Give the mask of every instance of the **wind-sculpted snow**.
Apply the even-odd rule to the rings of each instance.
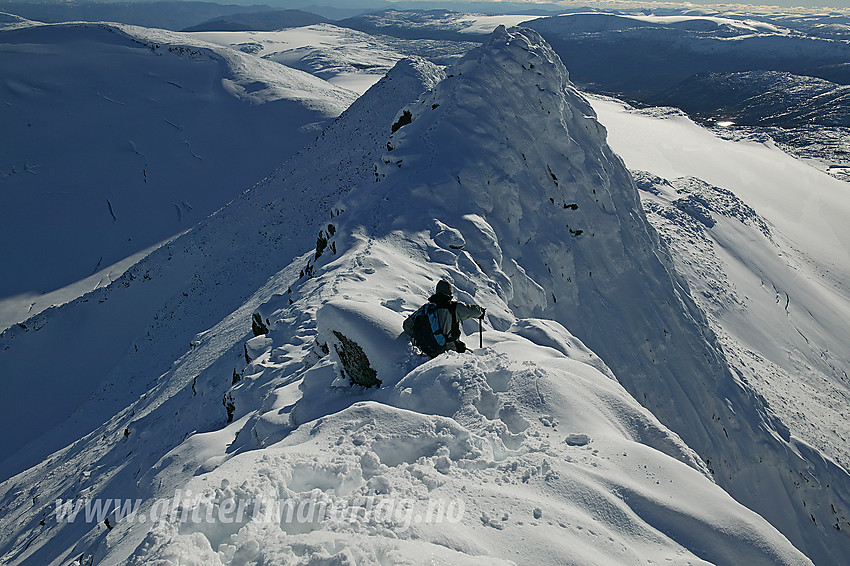
[[[747,454],[762,425],[782,426],[768,419],[758,398],[740,390],[723,364],[707,328],[692,321],[699,312],[659,258],[628,174],[604,143],[604,134],[586,103],[572,90],[558,58],[533,32],[507,32],[502,28],[480,49],[467,55],[432,92],[399,113],[373,188],[352,192],[326,232],[334,234],[304,269],[309,278],[261,309],[273,328],[264,353],[247,367],[228,395],[235,423],[247,418],[238,446],[285,444],[291,430],[325,419],[357,401],[374,400],[422,412],[450,416],[465,426],[469,414],[503,423],[495,453],[518,449],[534,413],[544,422],[553,422],[537,404],[531,414],[522,407],[523,400],[535,399],[510,388],[513,377],[500,370],[487,381],[492,391],[475,392],[468,370],[445,382],[440,360],[416,369],[399,330],[404,312],[412,311],[440,275],[455,281],[459,298],[488,305],[489,339],[513,361],[533,361],[539,368],[541,354],[552,355],[552,344],[571,343],[550,328],[541,352],[524,352],[508,334],[527,326],[515,317],[555,316],[596,341],[596,349],[623,383],[646,394],[641,399],[697,442],[704,460],[696,460],[662,433],[630,437],[722,479],[738,474],[740,493],[755,487],[758,465]],[[382,384],[380,390],[356,395],[333,387],[347,384],[338,350],[339,334],[359,343]],[[619,402],[600,410],[604,421],[629,434],[646,429]],[[563,438],[566,445],[586,445],[593,436],[578,426]],[[718,400],[716,386],[700,391],[703,379],[713,379],[727,391]],[[676,396],[673,406],[663,411],[661,385]],[[276,332],[298,338],[295,349],[284,340],[276,347]],[[663,340],[654,337],[644,318],[657,321]],[[594,420],[587,408],[570,411],[586,423]],[[480,520],[487,526],[501,524],[489,511]],[[261,399],[267,399],[259,416],[250,413]],[[640,508],[647,499],[642,495],[629,499]],[[786,456],[779,445],[770,464]],[[705,354],[714,356],[715,367],[702,361]],[[513,406],[502,421],[502,404]],[[425,453],[401,459],[410,464]],[[554,402],[555,406],[570,406],[578,401]],[[715,419],[700,419],[709,410]],[[269,378],[278,383],[270,393]],[[597,392],[591,399],[609,398]]]
[[[157,323],[138,351],[110,367],[116,401],[91,401],[109,420],[69,446],[1,485],[0,559],[7,563],[188,564],[510,563],[565,564],[669,562],[704,564],[812,564],[789,539],[822,560],[845,553],[844,540],[821,533],[794,506],[804,492],[807,512],[822,519],[829,501],[843,514],[843,477],[804,446],[789,440],[756,395],[733,380],[707,326],[643,214],[632,177],[605,143],[605,132],[550,47],[534,31],[499,28],[481,48],[467,54],[439,83],[440,72],[423,62],[403,62],[287,166],[189,233],[149,257],[126,283],[85,299],[104,299],[102,309],[80,302],[36,319],[41,338],[96,311],[120,316],[122,302],[142,298],[141,285],[159,285]],[[428,359],[416,352],[402,332],[402,321],[429,296],[438,278],[452,280],[457,298],[487,307],[479,347],[476,320],[463,324],[471,352]],[[113,509],[96,523],[70,522],[55,513],[55,501],[86,498],[140,498],[135,516]],[[19,356],[43,345],[21,329],[2,337]],[[351,385],[354,367],[381,382],[376,388]],[[726,486],[742,499],[752,489],[748,509],[723,490]],[[783,536],[760,512],[786,530]]]
[[[473,261],[491,259],[487,251],[468,252],[434,237],[445,231],[439,222],[421,233],[401,229],[379,237],[360,224],[356,207],[333,219],[334,231],[324,252],[311,262],[313,272],[259,308],[271,330],[247,342],[252,362],[240,366],[238,379],[225,397],[234,407],[230,447],[217,454],[203,438],[192,439],[165,457],[139,481],[145,495],[167,497],[178,489],[194,498],[150,532],[134,552],[129,564],[146,564],[165,559],[232,565],[250,561],[304,564],[358,562],[486,564],[517,563],[627,563],[662,560],[733,564],[742,558],[757,564],[805,564],[809,562],[762,519],[739,505],[712,482],[696,454],[629,396],[600,359],[556,321],[515,318],[487,275]],[[400,331],[402,317],[420,303],[422,292],[439,276],[454,278],[461,298],[483,302],[499,316],[513,319],[506,332],[486,328],[483,347],[465,355],[450,353],[431,361],[415,353]],[[359,343],[382,382],[380,388],[350,388],[337,352],[340,334]],[[253,511],[233,520],[181,521],[180,514],[229,518],[241,503]],[[116,529],[132,540],[143,528],[120,524]],[[435,265],[431,257],[456,260]],[[477,226],[493,232],[480,218]]]
[[[379,174],[384,197],[360,219],[369,230],[391,230],[395,225],[430,229],[427,219],[436,217],[465,236],[463,252],[475,255],[474,261],[461,254],[456,263],[479,269],[493,280],[491,286],[518,316],[545,316],[557,319],[601,357],[631,394],[698,452],[721,485],[746,504],[762,513],[817,560],[839,555],[846,538],[836,529],[822,531],[820,525],[835,523],[834,509],[848,509],[848,473],[788,436],[787,427],[773,417],[762,397],[732,374],[710,327],[644,216],[633,183],[624,166],[604,142],[604,132],[587,103],[572,89],[558,57],[535,35],[508,36],[497,30],[484,48],[466,56],[436,89],[399,114],[399,129],[390,140]],[[828,490],[811,490],[801,476],[816,475],[818,484],[833,486]],[[505,330],[507,316],[490,310],[494,327]],[[483,230],[476,219],[485,217],[488,228]],[[431,260],[452,262],[438,253]]]

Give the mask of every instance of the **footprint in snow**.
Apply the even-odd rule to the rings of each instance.
[[[400,298],[396,298],[398,299],[393,299],[384,301],[380,304],[384,307],[396,312],[400,312],[403,310],[404,300]]]
[[[565,441],[568,445],[573,446],[584,446],[588,444],[591,440],[589,436],[585,434],[571,434],[566,437]]]

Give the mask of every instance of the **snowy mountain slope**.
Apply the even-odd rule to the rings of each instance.
[[[790,10],[784,13],[762,14],[761,18],[766,21],[774,22],[782,26],[801,31],[809,35],[838,39],[850,39],[850,15],[836,11],[827,12],[821,11],[807,13]]]
[[[32,2],[25,0],[3,0],[0,4],[0,10],[22,15],[32,20],[51,23],[84,21],[89,22],[115,22],[162,29],[177,30],[214,18],[244,12],[253,9],[267,12],[271,7],[259,5],[250,6],[199,1],[185,1],[159,0],[152,2],[126,2],[122,1],[108,2]]]
[[[672,183],[648,176],[640,184],[645,208],[652,211],[649,217],[672,251],[679,272],[687,277],[697,301],[707,313],[733,366],[741,378],[752,384],[793,432],[847,469],[850,464],[847,440],[850,430],[846,416],[850,401],[847,375],[846,338],[850,333],[848,300],[823,283],[804,258],[751,209],[729,192],[692,178],[677,179]]]
[[[513,27],[521,25],[528,21],[539,18],[537,15],[518,14],[488,15],[470,13],[462,15],[459,21],[462,25],[459,32],[463,34],[478,35],[489,35],[493,30],[499,26]]]
[[[581,34],[592,34],[611,31],[622,31],[636,29],[671,29],[705,35],[709,33],[730,37],[761,32],[776,33],[787,35],[791,32],[786,28],[757,20],[726,16],[715,13],[702,13],[679,9],[683,13],[668,15],[653,12],[637,11],[610,12],[606,11],[579,11],[552,18],[559,18],[558,23],[564,31]]]
[[[846,183],[828,177],[814,168],[783,153],[769,143],[746,142],[742,143],[728,142],[695,124],[680,112],[669,109],[649,109],[645,111],[633,111],[620,101],[592,98],[594,109],[609,129],[610,144],[632,169],[647,171],[669,180],[685,177],[694,177],[715,186],[731,190],[769,222],[809,259],[816,271],[818,278],[827,280],[831,286],[844,296],[850,295],[847,283],[850,277],[850,229],[843,220],[850,211],[844,195]]]
[[[387,35],[409,39],[441,39],[457,41],[479,41],[500,25],[513,26],[540,17],[536,15],[507,14],[501,15],[488,15],[437,9],[431,10],[408,10],[388,9],[377,12],[365,14],[339,21],[338,25],[373,34]]]
[[[718,489],[704,474],[710,466],[718,482],[749,493],[751,505],[775,521],[821,563],[842,556],[844,539],[824,527],[828,502],[840,517],[847,507],[843,472],[795,440],[771,438],[757,427],[785,432],[755,396],[739,393],[720,371],[714,375],[735,416],[686,372],[688,354],[639,343],[657,317],[667,317],[676,344],[700,343],[713,354],[711,335],[651,234],[623,165],[610,151],[587,103],[576,94],[555,54],[533,33],[499,30],[483,49],[469,55],[438,88],[397,115],[392,139],[347,120],[352,141],[370,140],[367,156],[349,144],[316,141],[327,155],[346,147],[354,165],[336,170],[344,190],[313,182],[328,191],[307,202],[267,199],[286,184],[281,173],[146,261],[138,278],[91,296],[109,307],[79,302],[35,318],[40,334],[15,329],[4,334],[4,347],[20,356],[46,352],[58,342],[43,331],[100,311],[121,318],[120,302],[152,295],[158,300],[195,278],[187,297],[171,299],[159,312],[149,340],[112,370],[110,393],[91,402],[103,426],[0,487],[4,561],[42,564],[76,558],[114,564],[133,552],[137,564],[160,558],[205,563],[289,559],[304,563],[387,558],[419,563],[431,559],[492,563],[518,549],[545,563],[653,560],[777,563],[807,563],[779,533]],[[52,513],[55,497],[143,497],[146,512],[177,488],[197,491],[212,480],[204,502],[185,502],[183,509],[221,516],[231,503],[267,494],[297,502],[321,501],[362,506],[358,497],[460,497],[473,512],[458,521],[416,527],[407,539],[403,512],[390,527],[374,516],[351,523],[165,521],[143,541],[150,525],[112,516],[110,523],[57,523]],[[421,366],[399,333],[403,314],[416,307],[440,275],[454,279],[460,297],[488,305],[488,347],[468,357],[448,356]],[[663,376],[644,391],[658,396],[658,386],[683,387],[696,415],[713,413],[727,422],[714,425],[670,414],[671,407],[652,406],[666,421],[678,419],[682,437],[709,438],[720,455],[705,466],[705,445],[695,454],[611,379],[608,367],[558,322],[535,319],[545,310],[598,343],[607,331],[604,357],[628,390],[648,369]],[[342,390],[355,349],[339,336],[356,341],[386,386],[378,390]],[[315,251],[303,245],[316,234],[308,228],[294,234],[284,211],[300,220],[327,215]],[[246,341],[249,314],[258,307],[272,328],[270,335]],[[553,275],[527,237],[552,242],[542,250],[559,261]],[[641,294],[671,305],[654,314],[647,304],[623,305]],[[578,291],[550,281],[572,265]],[[731,432],[730,446],[716,441],[722,424]],[[378,170],[367,166],[380,148],[386,153]],[[98,341],[97,325],[83,329],[90,344]],[[119,341],[107,341],[99,351],[110,354]],[[202,330],[185,350],[189,329]],[[659,351],[660,371],[646,360]],[[821,490],[793,484],[819,480]],[[360,188],[335,205],[348,186]],[[69,423],[83,431],[79,413]],[[628,269],[637,260],[641,276]]]
[[[0,259],[3,272],[17,275],[3,278],[0,294],[7,311],[10,300],[29,309],[31,297],[70,285],[185,230],[233,198],[249,179],[260,179],[315,135],[309,125],[337,116],[355,97],[354,93],[337,88],[310,75],[179,34],[116,25],[70,24],[62,25],[35,25],[0,32],[0,71],[4,103],[0,109],[0,129],[13,135],[0,139],[0,186],[3,192],[2,220],[4,245]],[[268,123],[276,123],[283,136],[259,134]],[[13,305],[13,318],[3,320],[2,328],[24,319]]]
[[[828,127],[809,125],[791,129],[776,127],[725,127],[721,125],[711,129],[715,134],[729,140],[772,144],[805,163],[839,180],[850,181],[850,131],[849,127]]]
[[[679,114],[662,115],[633,111],[621,104],[594,99],[594,106],[608,129],[611,143],[630,166],[651,172],[655,176],[638,185],[653,193],[641,195],[659,232],[668,239],[680,272],[687,277],[697,300],[709,316],[726,348],[739,352],[729,356],[794,433],[846,467],[850,461],[847,421],[848,383],[845,373],[848,362],[848,323],[847,252],[850,234],[843,230],[843,216],[850,213],[842,195],[847,184],[828,177],[786,155],[771,145],[729,142],[716,137]]]
[[[656,9],[651,13],[635,10],[621,12],[576,10],[557,20],[556,33],[545,32],[565,57],[575,80],[600,93],[620,92],[652,105],[670,104],[707,119],[732,117],[743,123],[776,124],[783,129],[769,133],[793,153],[824,161],[822,167],[841,179],[847,175],[845,132],[834,127],[844,121],[843,91],[850,80],[847,44],[818,31],[818,25],[841,25],[847,17],[804,10],[786,13],[779,9],[755,8],[718,13],[705,9]],[[381,36],[380,41],[398,52],[423,56],[438,64],[452,63],[451,57],[472,47],[469,42],[458,40],[478,38],[458,31],[488,31],[497,18],[446,11],[389,11],[358,18],[372,23],[369,33],[391,33],[399,37],[445,37],[448,32],[454,41],[397,39]],[[323,66],[333,73],[342,68],[347,74],[331,79],[348,88],[363,90],[370,81],[354,82],[371,75],[345,69],[336,53],[327,54],[315,43],[305,50],[304,64],[287,63],[324,76]],[[638,43],[633,49],[615,50],[624,36]],[[633,80],[646,85],[643,93],[628,90]],[[601,42],[584,54],[579,44],[591,41]],[[369,66],[369,53],[363,53],[356,64]],[[673,68],[678,76],[671,82],[665,73]],[[525,16],[504,16],[505,21],[517,22]],[[650,54],[636,61],[636,53]],[[781,71],[792,67],[798,75]],[[630,76],[625,86],[619,82]]]
[[[818,526],[834,522],[833,508],[847,509],[849,480],[847,472],[787,435],[786,427],[774,418],[758,394],[732,375],[700,310],[694,305],[682,280],[675,274],[642,214],[631,179],[604,143],[601,129],[589,118],[594,111],[568,89],[569,105],[559,96],[566,76],[560,63],[545,63],[545,59],[524,61],[522,69],[533,78],[537,96],[521,96],[524,111],[498,106],[491,109],[480,92],[465,96],[479,80],[491,97],[507,97],[519,79],[494,65],[493,76],[468,78],[462,63],[439,91],[410,110],[412,125],[401,128],[390,143],[394,148],[385,159],[387,170],[401,169],[394,186],[417,185],[435,163],[442,173],[415,195],[442,203],[441,191],[451,196],[447,205],[485,214],[505,254],[499,263],[515,291],[509,305],[521,316],[545,315],[557,319],[605,361],[630,393],[696,450],[715,472],[716,481],[741,501],[763,514],[815,560],[828,562],[845,553],[846,536]],[[815,475],[831,489],[815,490],[799,485],[799,473]],[[568,136],[557,135],[544,117],[554,114],[567,124]],[[457,151],[459,138],[465,146],[484,148],[482,155]],[[456,124],[479,123],[459,136]],[[407,139],[417,140],[405,148],[394,138]],[[539,123],[529,118],[532,110],[538,111]],[[453,109],[449,116],[441,116],[443,106]],[[425,156],[416,148],[429,147]]]
[[[566,75],[554,56],[533,33],[510,35],[502,29],[481,50],[469,54],[435,90],[400,115],[399,129],[390,141],[375,196],[364,190],[353,192],[343,205],[346,211],[332,221],[328,245],[318,248],[311,278],[261,310],[274,327],[270,336],[253,338],[247,345],[252,361],[227,396],[234,421],[249,417],[235,444],[267,447],[301,424],[319,435],[339,415],[331,414],[362,398],[328,390],[328,385],[346,383],[339,376],[340,365],[349,376],[359,370],[345,359],[356,349],[346,342],[356,341],[380,380],[399,385],[403,407],[453,416],[463,425],[472,410],[444,400],[439,369],[419,378],[429,365],[408,375],[404,338],[398,335],[402,317],[389,311],[410,311],[438,275],[448,276],[456,282],[461,299],[472,298],[489,307],[490,322],[497,329],[520,334],[515,316],[549,300],[536,280],[531,246],[518,253],[514,229],[528,237],[543,229],[554,243],[564,238],[550,221],[547,210],[573,210],[566,202],[553,203],[533,193],[542,190],[560,197],[555,171],[536,161],[551,159],[558,126],[569,134],[572,161],[582,152],[585,168],[602,159],[614,168],[617,164],[605,151],[588,107],[571,91],[564,97]],[[253,538],[247,533],[204,531],[206,542],[192,533],[190,540],[222,552],[225,563],[243,546],[269,557],[269,533]],[[140,549],[146,559],[179,552],[188,542],[170,528]],[[452,441],[446,453],[419,451],[401,461],[411,464],[422,456],[438,456],[435,466],[452,467]],[[495,418],[494,400],[471,394],[472,405]],[[174,476],[176,465],[167,460],[153,484]],[[298,373],[303,359],[320,356],[323,351],[329,359],[312,362],[303,377]],[[286,467],[281,481],[270,486],[273,493],[288,495]],[[558,417],[594,421],[587,411],[577,410]],[[520,164],[512,174],[492,175],[507,162]],[[582,187],[581,168],[575,167],[569,184]],[[570,340],[543,332],[545,345]],[[244,413],[262,401],[266,400],[259,416]],[[351,443],[370,446],[370,431]],[[521,406],[524,397],[515,391],[506,397]],[[548,554],[548,545],[535,539],[533,546]],[[540,93],[539,106],[528,102],[530,93]],[[419,396],[430,400],[436,407],[421,408]],[[563,177],[564,160],[551,160]],[[342,489],[345,481],[338,476],[330,487]],[[412,440],[392,441],[396,451]],[[611,183],[607,198],[623,188]],[[482,513],[482,522],[491,523],[491,511]],[[469,392],[461,380],[456,395]],[[477,151],[458,152],[461,143]],[[380,447],[387,440],[383,436],[374,438]],[[597,243],[596,250],[604,257],[606,249]],[[745,417],[746,405],[734,407]],[[176,486],[164,483],[166,493]],[[518,199],[520,185],[526,199]],[[520,221],[521,228],[505,226]],[[420,380],[427,389],[418,393]],[[252,468],[232,463],[239,470]],[[436,263],[442,272],[432,273]]]
[[[387,155],[407,157],[400,168],[393,160],[368,174],[374,177],[341,198],[314,248],[271,276],[256,294],[196,340],[148,392],[89,437],[3,485],[0,501],[14,511],[4,516],[4,560],[13,563],[84,562],[145,564],[168,561],[188,564],[303,563],[601,563],[669,560],[678,563],[811,564],[781,534],[714,485],[701,459],[625,391],[602,361],[556,321],[516,316],[535,295],[535,284],[507,252],[516,245],[504,232],[503,211],[518,204],[518,190],[499,181],[489,211],[469,197],[483,196],[444,153],[464,143],[467,131],[501,144],[502,125],[488,114],[517,112],[534,127],[549,124],[550,134],[571,132],[577,150],[611,165],[598,132],[584,102],[570,89],[556,57],[535,33],[501,30],[480,50],[467,56],[446,80],[408,109],[412,123],[396,126]],[[487,346],[469,355],[448,355],[423,364],[400,333],[401,322],[441,275],[454,279],[459,297],[488,305]],[[137,496],[147,518],[178,489],[182,500],[154,529],[146,522],[107,513],[99,523],[57,522],[49,507],[30,507],[30,498]],[[310,501],[346,513],[342,521],[280,516],[230,517],[239,501],[266,505],[271,497],[310,515]],[[349,388],[348,377],[371,367],[383,384],[379,389]],[[486,143],[465,155],[472,161],[523,157],[513,149],[495,152]],[[271,331],[246,341],[249,314],[257,304]],[[524,102],[542,87],[554,116]],[[528,178],[529,193],[553,185],[550,172]],[[446,501],[442,518],[427,517],[427,504]],[[264,228],[283,239],[291,228],[285,223]],[[518,131],[517,146],[527,146],[529,133]],[[536,213],[545,230],[548,203]],[[525,226],[532,229],[534,211],[526,211]],[[166,455],[161,447],[176,439],[177,446]],[[445,149],[429,144],[436,139],[449,142]],[[494,98],[494,87],[513,86]],[[219,246],[229,235],[214,233]]]
[[[257,517],[187,524],[176,516],[152,529],[128,563],[144,564],[167,558],[185,563],[237,564],[244,560],[306,564],[326,560],[398,564],[613,563],[665,560],[680,562],[733,564],[742,558],[764,564],[809,563],[761,518],[742,508],[705,477],[709,474],[689,449],[633,400],[612,377],[602,362],[556,322],[536,319],[516,319],[506,332],[487,329],[485,348],[466,356],[450,354],[424,364],[397,333],[403,311],[416,306],[436,275],[464,280],[463,288],[504,314],[510,311],[487,276],[462,256],[481,259],[448,246],[445,232],[399,230],[375,239],[351,208],[336,219],[332,245],[315,264],[314,275],[262,307],[272,320],[270,333],[248,341],[249,352],[259,356],[246,366],[226,399],[234,404],[233,424],[225,430],[236,440],[225,450],[211,438],[190,440],[152,469],[141,481],[144,496],[168,496],[179,490],[199,497],[184,504],[219,517],[235,501],[265,502]],[[343,383],[336,333],[358,340],[383,382],[379,389],[333,389],[331,382]],[[111,561],[147,527],[126,520],[110,533]],[[445,510],[447,518],[428,520],[428,508]],[[281,516],[276,517],[270,500],[282,500]],[[286,509],[302,509],[304,520]],[[319,358],[324,343],[330,353]]]
[[[403,55],[380,39],[364,33],[327,24],[318,24],[299,28],[270,32],[199,32],[192,34],[203,40],[229,46],[260,57],[311,73],[332,83],[362,93],[383,76]]]
[[[184,235],[153,253],[114,282],[60,308],[50,309],[1,334],[0,360],[7,392],[22,402],[1,414],[3,431],[18,427],[17,433],[3,436],[3,452],[7,455],[0,468],[3,479],[35,464],[52,452],[80,438],[143,394],[183,351],[199,330],[208,329],[245,301],[269,277],[315,242],[318,220],[327,216],[338,195],[374,176],[372,168],[383,146],[395,106],[415,97],[439,78],[440,71],[424,61],[402,63],[368,94],[354,103],[345,113],[346,119],[333,123],[326,131],[327,141],[318,140],[256,188]],[[62,376],[48,380],[46,390],[33,390],[25,380],[13,378],[30,373],[35,355],[48,375]],[[29,407],[42,402],[51,408],[47,414],[34,413]],[[38,443],[33,442],[72,415],[71,420]],[[79,407],[92,395],[91,403]]]
[[[718,14],[691,10],[659,10],[655,13],[575,12],[558,17],[537,21],[529,26],[540,30],[557,45],[577,81],[590,84],[600,91],[623,93],[651,104],[674,104],[690,112],[708,112],[688,95],[676,96],[679,88],[692,93],[694,81],[704,87],[705,76],[735,78],[737,73],[762,72],[765,77],[778,74],[761,70],[786,71],[793,68],[798,75],[793,78],[795,90],[808,94],[819,81],[807,75],[828,79],[840,88],[849,81],[846,71],[849,58],[845,43],[807,34],[808,27],[793,18],[783,20],[791,28],[761,14],[735,13]],[[401,37],[422,37],[478,40],[475,35],[489,33],[497,23],[516,23],[534,20],[533,16],[487,16],[447,11],[390,10],[356,17],[341,24],[370,32],[365,36],[347,39],[346,44],[377,41],[374,34],[392,34]],[[790,101],[781,99],[770,81],[750,81],[747,85],[752,97],[742,102],[739,95],[725,91],[719,96],[714,91],[709,98],[719,114],[741,113],[740,105],[748,103],[748,122],[778,122],[787,127],[800,122],[797,97]],[[306,35],[298,40],[305,51],[280,54],[286,64],[326,77],[324,67],[337,74],[345,65],[334,65],[332,60],[345,61],[347,48],[324,46],[322,38],[308,39]],[[840,99],[832,102],[822,92],[820,98],[807,105],[806,120],[811,123],[832,124],[841,113]],[[380,59],[380,48],[375,55],[355,49],[357,55],[354,64],[367,67]],[[245,41],[244,49],[267,49],[266,38]],[[646,42],[638,48],[618,50],[620,41]],[[585,43],[594,41],[604,44],[589,48],[593,53],[583,53]],[[359,72],[348,69],[345,78],[356,79]],[[672,91],[667,98],[656,98],[663,91]],[[426,52],[419,51],[415,54],[434,59]],[[640,92],[634,89],[637,81],[643,85]],[[673,80],[667,75],[670,71],[676,75]],[[386,43],[388,38],[384,35],[379,41]]]
[[[609,130],[611,143],[631,167],[642,169],[669,180],[681,194],[671,195],[670,184],[656,196],[647,196],[648,201],[657,201],[654,217],[661,233],[669,240],[682,273],[689,279],[716,330],[735,372],[770,402],[771,409],[789,427],[793,437],[803,439],[846,468],[848,460],[846,418],[848,403],[847,361],[848,343],[847,235],[840,220],[847,211],[841,195],[847,186],[769,146],[752,143],[732,143],[717,138],[675,112],[669,115],[624,111],[624,105],[598,100],[593,103]],[[737,207],[717,206],[727,200],[727,188],[756,208],[747,215],[729,214]],[[691,218],[669,210],[670,198],[688,199],[690,192],[698,195],[684,208]],[[839,517],[826,515],[818,521],[847,531]],[[693,218],[707,220],[707,224],[691,222]],[[658,181],[645,184],[651,189]]]

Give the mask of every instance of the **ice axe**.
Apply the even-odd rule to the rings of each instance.
[[[483,348],[483,320],[485,312],[484,308],[482,311],[481,315],[478,320],[479,320],[479,348]]]

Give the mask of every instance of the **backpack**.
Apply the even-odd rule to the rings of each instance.
[[[432,358],[444,352],[449,339],[442,331],[437,314],[438,307],[436,303],[430,301],[418,309],[413,315],[413,325],[412,340],[414,345],[427,355]],[[453,303],[449,308],[452,318],[452,328],[456,327],[456,317]]]

